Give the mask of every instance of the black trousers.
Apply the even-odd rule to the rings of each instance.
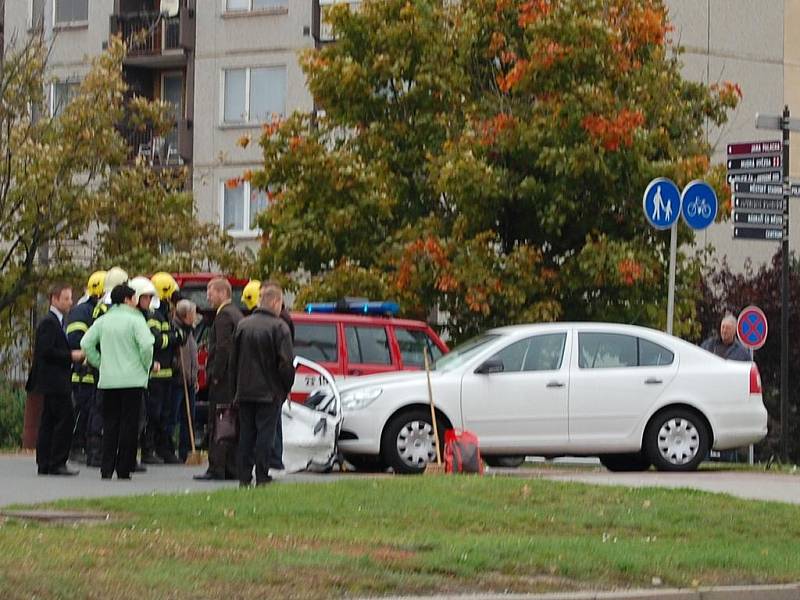
[[[239,473],[238,446],[236,443],[228,442],[218,443],[214,441],[214,431],[216,419],[216,409],[219,403],[213,398],[213,394],[209,393],[208,408],[208,462],[209,460],[208,472],[220,478],[231,479],[237,478]]]
[[[139,388],[103,389],[103,418],[104,424],[101,475],[108,477],[116,470],[118,477],[127,478],[135,468],[136,464],[137,436],[143,389]]]
[[[277,402],[268,403],[248,402],[240,402],[239,407],[240,430],[239,445],[239,480],[243,483],[250,483],[255,465],[256,483],[262,483],[269,479],[270,460],[273,454],[277,420],[280,416],[281,403]]]
[[[68,459],[72,440],[72,435],[74,422],[72,400],[69,393],[63,394],[45,394],[43,398],[43,408],[38,432],[37,447],[37,465],[40,472],[46,472],[65,465]]]
[[[149,453],[153,452],[163,457],[169,454],[174,454],[175,449],[172,439],[166,435],[167,428],[163,420],[168,404],[172,403],[171,392],[171,379],[150,379],[146,401],[146,423],[142,443],[142,453]]]
[[[76,450],[86,449],[87,445],[87,439],[90,414],[93,409],[96,388],[94,384],[78,382],[72,384],[73,404],[75,415],[74,433],[72,443],[72,448]]]

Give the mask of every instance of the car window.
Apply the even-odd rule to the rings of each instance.
[[[541,335],[530,338],[530,345],[526,354],[523,366],[523,371],[538,371],[557,370],[561,368],[566,337],[566,333],[557,333],[553,334]]]
[[[607,368],[634,367],[638,365],[637,350],[637,337],[628,335],[609,333],[587,333],[579,333],[579,368]]]
[[[349,363],[391,365],[391,359],[386,329],[382,327],[346,326],[345,330]]]
[[[510,345],[492,356],[490,360],[498,360],[502,362],[504,373],[512,372],[531,371],[558,370],[561,365],[566,337],[566,333],[560,333],[535,336],[521,340]]]
[[[337,337],[335,324],[311,324],[295,323],[295,331],[294,350],[297,355],[316,362],[334,362],[338,361]]]
[[[518,372],[522,370],[522,366],[530,343],[530,339],[525,339],[511,344],[505,348],[493,355],[489,360],[499,360],[503,365],[503,373]]]
[[[486,345],[495,341],[501,336],[496,333],[486,333],[472,338],[462,343],[440,358],[435,364],[435,370],[440,371],[449,371],[458,368],[478,353],[482,351]]]
[[[441,357],[443,353],[426,332],[422,330],[395,327],[395,333],[404,366],[405,365],[424,367],[423,348],[427,347],[430,360],[432,364]]]
[[[672,364],[674,357],[673,352],[659,345],[644,339],[638,337],[639,349],[639,366],[659,366]]]

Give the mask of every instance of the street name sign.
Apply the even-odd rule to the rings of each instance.
[[[784,209],[784,201],[782,197],[769,198],[742,196],[733,196],[733,205],[734,211],[740,209],[754,211],[759,211],[763,213],[778,213],[782,214]]]
[[[729,144],[727,147],[727,154],[730,156],[755,155],[774,154],[780,154],[782,151],[781,140],[769,140],[767,141],[757,141]]]
[[[769,241],[781,241],[783,236],[783,228],[762,227],[734,226],[734,239],[762,240]]]
[[[755,226],[768,226],[777,227],[782,226],[784,221],[782,211],[779,213],[773,213],[753,212],[741,210],[733,210],[733,220],[736,225],[741,224]]]
[[[772,197],[783,198],[783,188],[782,184],[771,184],[747,182],[734,182],[734,194],[737,195],[741,194],[752,197]],[[800,191],[800,185],[797,190]]]
[[[770,155],[768,156],[762,156],[727,159],[727,168],[729,172],[737,172],[764,171],[780,169],[781,165],[781,155]]]

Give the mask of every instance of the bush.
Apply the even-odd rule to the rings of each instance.
[[[0,378],[0,448],[19,448],[21,444],[23,427],[25,400],[25,391],[20,387]]]

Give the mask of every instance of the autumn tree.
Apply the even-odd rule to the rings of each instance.
[[[357,284],[398,298],[406,314],[422,317],[436,304],[449,315],[447,328],[457,340],[493,324],[559,319],[596,319],[664,326],[668,234],[651,230],[642,215],[642,192],[651,178],[667,175],[681,185],[697,177],[709,177],[724,198],[720,172],[709,172],[709,148],[704,135],[705,120],[721,125],[741,94],[734,84],[705,85],[682,79],[678,51],[670,44],[667,11],[661,0],[466,0],[456,3],[439,0],[366,0],[356,13],[335,5],[328,14],[337,42],[303,55],[303,68],[322,115],[296,115],[263,128],[264,169],[249,176],[255,185],[269,188],[272,202],[259,221],[265,233],[260,265],[267,273],[303,274],[294,280],[301,299],[361,294]],[[696,333],[695,305],[699,266],[695,256],[680,255],[676,333]],[[680,242],[692,241],[691,230],[680,228]]]
[[[24,314],[32,305],[33,297],[47,282],[59,278],[81,283],[90,271],[117,263],[134,273],[215,264],[239,263],[230,241],[214,227],[198,222],[190,193],[185,192],[185,173],[130,163],[131,151],[120,132],[121,122],[161,132],[170,126],[166,104],[130,96],[121,70],[126,48],[120,38],[111,39],[108,50],[96,57],[73,98],[54,115],[48,111],[46,97],[48,45],[40,34],[10,41],[0,63],[0,251],[0,329],[7,337],[19,339],[15,315]],[[94,246],[95,255],[86,249]]]

